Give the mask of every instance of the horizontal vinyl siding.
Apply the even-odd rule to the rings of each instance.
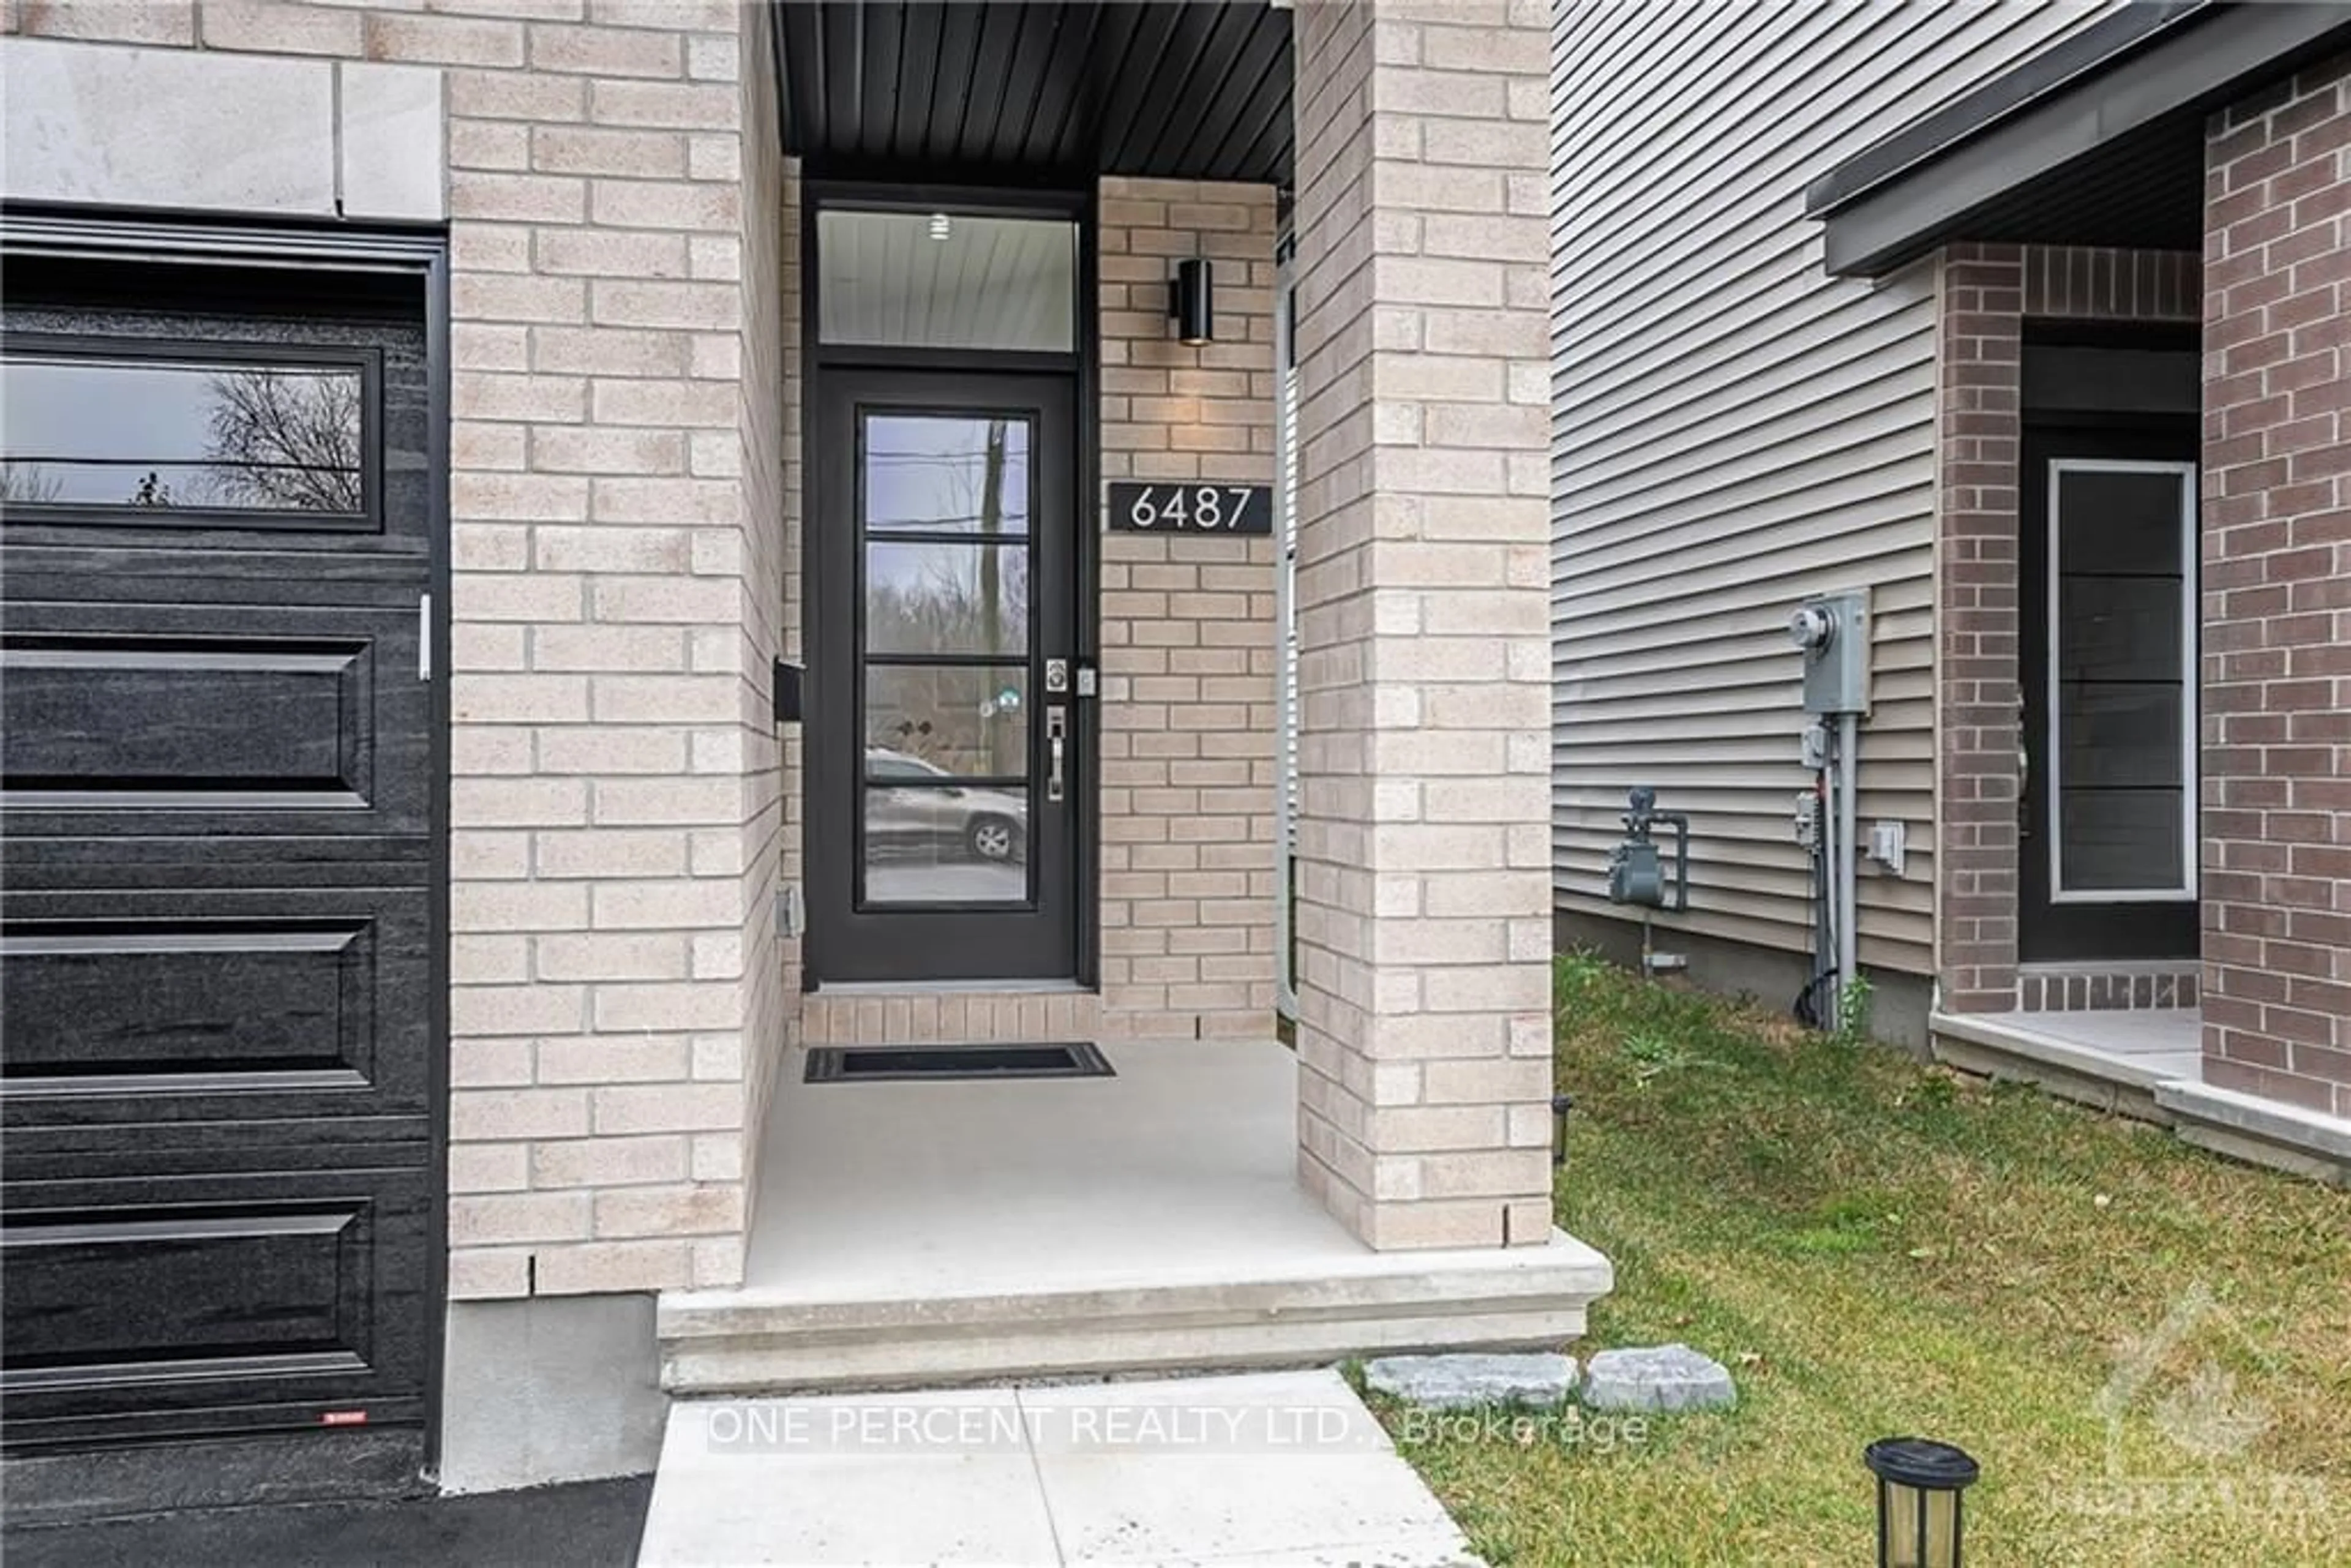
[[[1791,835],[1803,716],[1787,617],[1806,594],[1862,585],[1873,590],[1873,708],[1862,736],[1860,819],[1908,823],[1906,876],[1862,875],[1862,956],[1866,963],[1924,974],[1932,967],[1934,279],[1928,264],[1873,285],[1824,276],[1820,225],[1801,215],[1802,186],[1843,159],[2098,15],[2097,5],[1644,6],[1593,0],[1564,6],[1552,59],[1554,883],[1560,908],[1605,913],[1604,870],[1628,787],[1655,785],[1662,806],[1692,815],[1692,911],[1677,923],[1708,935],[1801,950],[1810,932],[1806,861]]]

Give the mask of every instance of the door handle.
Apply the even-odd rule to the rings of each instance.
[[[1046,785],[1046,798],[1049,802],[1058,803],[1065,799],[1064,764],[1066,741],[1066,710],[1061,704],[1053,704],[1046,708],[1046,731],[1049,751],[1049,770]]]
[[[2030,716],[2020,704],[2018,714],[2017,746],[2017,785],[2016,815],[2020,841],[2030,841],[2033,836],[2033,820],[2031,806],[2032,771]]]

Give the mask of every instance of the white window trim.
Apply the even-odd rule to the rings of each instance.
[[[2199,644],[2199,467],[2196,463],[2126,459],[2057,458],[2049,461],[2046,480],[2048,527],[2045,574],[2046,654],[2043,663],[2048,759],[2043,774],[2045,820],[2048,825],[2048,895],[2051,904],[2073,904],[2189,902],[2197,899],[2199,852],[2198,816],[2200,793]],[[2062,723],[2059,655],[2062,478],[2067,473],[2160,473],[2177,477],[2180,494],[2181,629],[2181,835],[2183,883],[2168,887],[2113,889],[2067,889],[2063,877],[2062,787]]]

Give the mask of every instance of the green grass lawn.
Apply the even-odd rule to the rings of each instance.
[[[1589,958],[1558,965],[1558,1083],[1578,1100],[1555,1196],[1558,1222],[1614,1260],[1615,1293],[1595,1306],[1581,1352],[1681,1339],[1730,1365],[1741,1387],[1737,1411],[1659,1418],[1608,1447],[1535,1433],[1411,1435],[1402,1410],[1380,1401],[1383,1418],[1485,1556],[1495,1564],[1864,1563],[1873,1560],[1874,1500],[1858,1452],[1869,1438],[1908,1432],[1959,1442],[1984,1467],[1966,1506],[1970,1564],[2351,1563],[2351,1196],[2199,1154],[2164,1131],[1917,1064],[1896,1051],[1803,1032],[1771,1014],[1651,985]]]

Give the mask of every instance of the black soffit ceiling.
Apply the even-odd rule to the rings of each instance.
[[[1057,0],[782,0],[776,9],[786,146],[814,177],[960,180],[1029,184],[1102,173],[1289,183],[1291,154],[1290,9],[1260,0],[1159,0],[1151,4]]]

